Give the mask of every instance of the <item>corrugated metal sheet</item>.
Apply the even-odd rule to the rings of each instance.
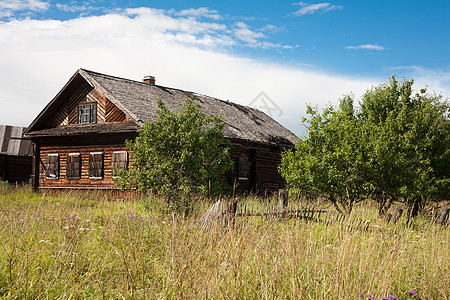
[[[18,156],[32,156],[33,154],[31,141],[28,139],[23,139],[23,132],[27,129],[24,127],[4,125],[0,125],[0,153],[2,154]]]

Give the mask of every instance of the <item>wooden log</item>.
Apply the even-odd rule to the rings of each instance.
[[[281,217],[286,217],[286,212],[288,205],[288,191],[283,189],[280,189],[279,192],[279,199],[277,209],[277,213],[281,214]]]
[[[394,224],[399,220],[404,210],[404,208],[402,206],[398,205],[395,209],[393,213],[391,218],[391,222]]]
[[[385,223],[389,223],[392,217],[392,214],[388,213],[386,213],[384,219]]]
[[[225,214],[224,222],[224,226],[228,228],[229,227],[234,227],[235,223],[235,218],[237,213],[239,198],[236,197],[234,200],[231,200],[227,207]]]
[[[450,206],[444,206],[441,208],[440,215],[438,220],[438,224],[443,225],[446,223],[448,223],[448,220],[446,219],[450,219],[450,218],[448,218],[450,210]]]

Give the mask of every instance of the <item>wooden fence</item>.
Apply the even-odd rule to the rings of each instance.
[[[353,230],[368,230],[370,225],[370,221],[365,221],[353,216],[348,216],[337,212],[333,210],[326,210],[315,205],[311,204],[307,204],[294,206],[288,204],[288,192],[280,189],[279,196],[279,201],[277,206],[273,205],[267,205],[259,211],[255,210],[252,205],[240,203],[238,198],[225,205],[222,199],[218,201],[205,213],[201,219],[201,223],[204,228],[209,229],[213,224],[221,223],[226,227],[235,225],[236,218],[247,217],[262,217],[269,220],[292,219],[303,219],[309,221],[320,222],[329,225],[340,225]]]
[[[272,220],[287,219],[292,219],[294,218],[323,223],[327,225],[339,225],[352,230],[362,230],[367,231],[370,227],[370,221],[360,219],[353,215],[349,216],[338,212],[334,210],[326,210],[312,204],[306,204],[294,206],[288,204],[288,192],[280,189],[278,205],[267,205],[259,211],[255,210],[252,205],[240,203],[238,197],[224,206],[223,200],[217,201],[204,215],[201,220],[201,225],[208,230],[214,224],[221,222],[226,227],[235,225],[236,218],[245,217],[261,217]],[[432,223],[447,226],[450,224],[450,206],[443,206],[438,217],[432,219]],[[398,205],[392,214],[386,214],[384,219],[386,223],[391,223],[395,224],[401,217],[404,210],[404,206]]]

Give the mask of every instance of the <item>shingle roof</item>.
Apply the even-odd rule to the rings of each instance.
[[[2,154],[18,156],[32,156],[33,154],[32,145],[30,139],[23,139],[23,133],[26,128],[17,126],[0,125],[0,153]]]
[[[186,98],[191,97],[200,103],[202,111],[208,114],[222,116],[228,126],[224,130],[224,135],[229,138],[233,138],[256,142],[267,143],[280,145],[293,145],[298,138],[290,131],[261,111],[257,109],[248,107],[234,103],[195,93],[156,85],[152,85],[142,82],[107,75],[82,69],[79,69],[72,79],[79,74],[93,87],[105,95],[110,101],[127,114],[128,114],[133,121],[140,126],[146,121],[151,121],[155,120],[157,109],[157,99],[161,100],[166,107],[172,111],[180,111],[185,103]],[[28,134],[33,135],[33,127]],[[35,120],[30,127],[34,124],[38,120]]]
[[[135,123],[127,122],[128,123],[123,123],[103,124],[99,123],[93,124],[75,124],[64,126],[33,131],[26,135],[33,136],[58,136],[77,135],[105,133],[126,132],[135,132],[141,127]]]

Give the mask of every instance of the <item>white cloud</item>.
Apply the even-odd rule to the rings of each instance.
[[[222,19],[222,17],[216,10],[212,10],[206,7],[200,7],[202,8],[192,9],[188,9],[182,10],[178,12],[175,12],[174,15],[179,16],[197,17],[201,17],[208,18],[216,20]]]
[[[27,126],[62,87],[79,67],[107,74],[138,80],[147,75],[155,76],[158,84],[197,92],[246,105],[250,104],[262,91],[281,109],[282,115],[275,119],[298,134],[303,132],[299,117],[305,114],[305,102],[323,107],[329,102],[336,103],[342,95],[351,92],[358,96],[384,79],[370,79],[346,77],[335,74],[311,72],[309,68],[276,65],[224,53],[221,47],[238,43],[273,43],[269,41],[261,41],[262,37],[243,23],[231,28],[219,23],[201,22],[192,18],[175,17],[166,11],[144,8],[127,10],[121,13],[71,19],[66,21],[25,19],[0,22],[0,89],[0,123]],[[260,47],[282,47],[274,44]],[[238,39],[236,30],[240,30]]]
[[[300,3],[294,3],[294,5],[298,5],[302,7],[298,10],[292,13],[291,15],[297,16],[301,16],[309,14],[313,14],[321,12],[327,12],[333,10],[342,9],[343,7],[344,6],[340,6],[334,5],[330,3],[325,3],[309,4],[302,2],[298,2]]]
[[[398,78],[402,78],[406,77],[414,80],[414,84],[413,88],[417,90],[422,88],[427,87],[429,92],[437,92],[435,93],[440,94],[445,98],[450,99],[450,70],[439,70],[441,71],[432,70],[419,66],[400,66],[392,69],[397,74]]]
[[[72,5],[57,3],[56,6],[56,8],[62,11],[67,12],[78,12],[85,11],[93,9],[95,9],[94,7],[85,5],[78,6],[76,5]]]
[[[258,43],[258,39],[266,37],[263,33],[259,32],[252,31],[249,27],[249,26],[242,22],[237,22],[235,25],[234,31],[234,35],[241,41],[245,42],[251,45],[255,45]]]
[[[276,43],[265,41],[260,40],[267,37],[262,32],[254,31],[256,30],[251,30],[249,26],[243,22],[236,22],[233,29],[233,33],[237,40],[243,43],[244,47],[245,46],[256,48],[269,49],[293,49],[293,47],[289,45],[285,45],[280,43]],[[270,30],[274,30],[275,26],[269,25],[260,29],[263,31]]]
[[[353,50],[373,50],[378,51],[385,50],[386,48],[382,46],[380,46],[376,44],[362,44],[364,45],[352,46],[347,46],[346,49]]]
[[[0,0],[0,17],[9,17],[13,16],[14,12],[19,11],[34,11],[32,12],[40,11],[44,11],[48,9],[50,5],[48,2],[36,0]]]

